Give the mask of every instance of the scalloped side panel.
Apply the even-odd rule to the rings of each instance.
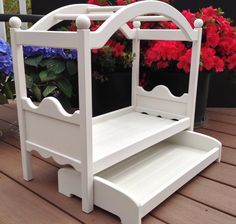
[[[142,112],[147,112],[148,114],[148,110],[155,111],[157,111],[157,115],[161,114],[159,112],[161,111],[167,114],[169,113],[184,116],[188,113],[187,112],[188,94],[184,94],[180,97],[178,97],[174,96],[166,86],[161,85],[157,86],[150,92],[146,91],[141,87],[137,87],[136,91],[137,95],[136,101],[136,105],[138,109],[142,108]]]
[[[150,91],[145,91],[141,86],[137,87],[137,94],[149,97],[159,98],[167,100],[180,102],[185,103],[189,102],[188,101],[188,94],[184,93],[182,96],[178,97],[173,95],[167,87],[163,85],[159,85],[154,88],[154,89]]]
[[[42,157],[47,159],[51,158],[56,162],[61,165],[71,165],[75,169],[78,171],[82,170],[81,169],[81,161],[77,160],[74,159],[67,156],[54,151],[54,150],[49,149],[40,145],[35,144],[29,141],[26,141],[27,151],[31,152],[34,151],[38,152]]]
[[[60,103],[56,98],[52,97],[48,97],[43,99],[39,106],[34,105],[30,98],[26,98],[22,99],[22,101],[23,109],[29,111],[33,113],[38,114],[52,118],[53,118],[67,122],[68,122],[79,125],[80,123],[80,115],[79,111],[76,111],[72,114],[67,113],[64,109]]]

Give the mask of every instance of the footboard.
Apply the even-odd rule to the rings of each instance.
[[[66,112],[61,105],[58,100],[52,97],[50,97],[43,100],[38,107],[33,104],[29,98],[22,99],[22,104],[24,113],[26,130],[26,150],[29,151],[35,150],[39,152],[43,157],[51,157],[61,164],[65,164],[67,163],[76,165],[77,169],[81,159],[81,152],[79,148],[80,128],[80,115],[78,111],[71,115]]]
[[[137,87],[136,92],[136,110],[140,112],[145,112],[153,115],[166,117],[171,119],[176,118],[176,119],[187,116],[187,112],[188,94],[186,94],[186,93],[179,97],[174,96],[167,87],[163,85],[158,85],[160,86],[156,86],[151,92],[146,91],[141,87]]]

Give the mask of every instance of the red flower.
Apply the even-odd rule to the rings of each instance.
[[[126,0],[116,0],[116,4],[119,5],[127,5],[127,4]]]
[[[194,22],[196,18],[196,14],[195,13],[191,13],[190,10],[183,10],[182,13],[191,25],[193,28],[194,26]]]
[[[169,62],[167,61],[161,61],[157,63],[157,68],[159,69],[163,69],[168,67],[169,66]]]
[[[97,5],[104,6],[108,5],[108,1],[106,0],[88,0],[88,4],[93,4]]]
[[[182,69],[186,72],[184,73],[189,73],[190,71],[191,58],[192,50],[190,49],[188,49],[184,55],[179,58],[177,66],[180,69]]]
[[[201,70],[204,68],[208,71],[214,68],[215,62],[214,64],[215,51],[214,49],[207,47],[202,47],[201,50],[201,61],[202,63]]]
[[[223,72],[224,70],[225,63],[224,62],[222,59],[216,56],[214,59],[216,60],[214,60],[215,66],[216,73],[217,72]]]
[[[175,23],[167,21],[162,21],[161,24],[162,27],[166,29],[178,29],[178,27]]]
[[[236,70],[236,53],[234,53],[234,54],[227,58],[228,68],[230,70]]]
[[[176,41],[155,41],[153,45],[146,51],[145,58],[146,63],[150,66],[151,66],[153,62],[157,62],[160,60],[164,61],[169,60],[176,60],[186,51],[186,47],[185,46],[182,42]]]
[[[114,47],[113,46],[113,50],[115,57],[123,56],[124,52],[124,50],[125,46],[120,44],[121,43],[116,43]]]
[[[212,47],[214,48],[219,44],[220,38],[219,33],[217,27],[215,23],[211,23],[206,25],[206,43],[207,45]]]

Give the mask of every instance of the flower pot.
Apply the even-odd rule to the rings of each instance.
[[[106,113],[119,109],[126,107],[130,105],[131,105],[131,73],[125,72],[127,73],[115,73],[106,75],[107,81],[106,79],[103,83],[100,79],[97,79],[93,78],[92,85],[93,108],[93,116],[97,116]]]
[[[173,95],[178,96],[180,96],[188,91],[189,75],[182,73],[176,73],[172,72],[166,73],[165,72],[158,74],[152,73],[147,76],[149,76],[147,81],[145,85],[145,90],[150,90],[154,88],[155,86],[160,85],[164,85],[168,87]],[[198,85],[197,96],[196,100],[195,121],[195,127],[199,127],[203,125],[206,120],[207,116],[206,115],[206,110],[208,94],[210,75],[210,74],[201,73],[199,74]]]
[[[236,81],[234,72],[223,72],[225,73],[217,74],[212,74],[210,83],[209,88],[209,93],[207,105],[210,107],[236,107]]]

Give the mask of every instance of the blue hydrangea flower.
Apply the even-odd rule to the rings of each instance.
[[[52,58],[54,57],[66,59],[77,59],[77,52],[75,49],[71,50],[67,50],[60,48],[39,47],[37,47],[39,46],[24,46],[24,55],[26,58],[38,55],[43,55],[44,58]]]
[[[11,48],[8,42],[7,42],[1,38],[0,39],[0,73],[3,73],[7,75],[12,75],[13,73],[13,68],[12,55]]]

